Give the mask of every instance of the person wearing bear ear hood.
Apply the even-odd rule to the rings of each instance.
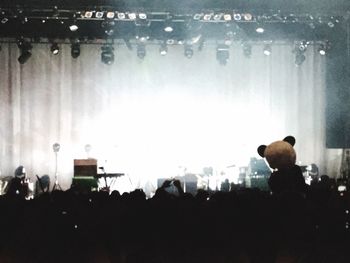
[[[292,136],[286,136],[283,140],[274,142],[268,145],[260,145],[257,150],[259,155],[264,158],[266,158],[266,160],[273,171],[268,181],[269,186],[273,194],[277,194],[287,192],[295,192],[305,194],[307,190],[307,186],[304,179],[301,169],[298,165],[295,164],[296,160],[296,153],[293,147],[295,144],[295,138]]]

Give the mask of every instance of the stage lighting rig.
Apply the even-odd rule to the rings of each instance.
[[[265,56],[270,56],[272,52],[271,45],[270,44],[266,44],[264,47],[263,52]]]
[[[59,53],[59,47],[57,43],[52,43],[50,49],[51,53],[54,55],[58,55]]]
[[[101,60],[104,64],[109,65],[113,64],[114,62],[114,50],[113,46],[109,45],[106,45],[101,47]]]
[[[304,62],[306,59],[305,53],[307,46],[306,42],[303,42],[302,40],[302,42],[296,45],[293,52],[295,53],[295,60],[294,62],[297,67],[301,66]]]
[[[74,43],[72,43],[71,48],[71,54],[72,58],[76,59],[77,58],[80,56],[80,43],[76,42]]]
[[[23,64],[27,62],[32,55],[31,53],[32,47],[32,45],[27,41],[22,38],[21,38],[17,40],[17,45],[20,50],[20,55],[18,58],[18,62],[21,64]]]

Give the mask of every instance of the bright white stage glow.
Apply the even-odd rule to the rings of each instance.
[[[218,97],[204,97],[185,94],[161,94],[153,96],[138,95],[127,101],[116,101],[111,111],[101,113],[97,119],[87,121],[89,128],[84,129],[85,133],[82,139],[81,145],[88,143],[92,145],[91,157],[97,158],[100,162],[99,166],[104,166],[108,172],[125,172],[129,178],[119,178],[118,186],[123,185],[124,191],[127,184],[130,189],[143,186],[150,180],[155,187],[157,178],[164,178],[182,176],[185,168],[187,173],[202,174],[204,167],[214,167],[214,177],[210,181],[211,186],[220,184],[223,179],[227,178],[237,183],[238,167],[248,165],[251,156],[255,156],[257,146],[265,137],[277,138],[281,137],[277,128],[274,134],[259,127],[272,126],[276,120],[261,108],[258,101],[253,108],[240,104],[235,104]],[[260,136],[256,136],[258,129]]]

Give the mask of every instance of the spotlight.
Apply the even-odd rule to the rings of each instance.
[[[229,47],[226,45],[219,45],[217,48],[216,53],[216,57],[220,64],[221,65],[226,65],[229,58]]]
[[[328,27],[333,28],[335,27],[335,25],[333,21],[330,21],[327,23]]]
[[[118,19],[122,20],[126,19],[126,17],[125,13],[120,12],[120,13],[117,14]]]
[[[107,11],[106,17],[109,19],[113,19],[115,17],[115,13],[110,11],[108,13]]]
[[[232,18],[231,14],[224,14],[224,20],[227,21],[231,21],[232,19]]]
[[[190,57],[191,59],[194,53],[193,49],[191,45],[185,45],[184,50],[184,55],[188,58],[190,59]]]
[[[147,14],[145,13],[139,13],[139,19],[145,20],[146,18],[147,20]]]
[[[32,55],[30,51],[28,50],[24,50],[20,53],[22,54],[18,57],[18,62],[21,64],[23,64],[27,62],[31,56]]]
[[[165,32],[172,32],[173,30],[174,29],[170,26],[166,26],[164,29]]]
[[[195,15],[194,13],[193,20],[201,20],[201,18],[205,15],[202,13],[196,13]]]
[[[212,13],[207,13],[209,14],[204,14],[203,19],[205,21],[207,21],[211,20],[211,19],[213,15]]]
[[[112,46],[108,45],[101,47],[101,61],[105,64],[109,65],[113,64],[114,60],[114,48]]]
[[[91,11],[86,11],[84,15],[85,18],[92,18],[93,14],[93,12]]]
[[[95,17],[99,19],[103,18],[104,14],[105,13],[101,11],[97,11],[95,16],[97,16]]]
[[[259,24],[256,28],[256,32],[260,34],[264,33],[265,31],[265,29],[260,25]]]
[[[216,22],[217,21],[221,20],[224,14],[222,13],[217,13],[219,14],[215,14],[213,18]]]
[[[6,18],[3,18],[1,19],[1,23],[4,24],[8,22],[8,18],[4,17]]]
[[[160,55],[165,56],[167,54],[168,50],[167,45],[166,44],[162,44],[160,47],[159,51],[160,53]]]
[[[136,17],[136,13],[129,13],[128,16],[130,20],[135,20],[137,16]]]
[[[73,43],[71,46],[71,55],[73,59],[74,57],[74,59],[79,57],[80,53],[80,44],[78,43]]]
[[[170,33],[174,31],[174,26],[173,22],[169,19],[168,18],[165,22],[164,29],[163,27],[164,32]]]
[[[59,47],[57,43],[52,43],[51,48],[50,49],[52,54],[55,55],[59,54]]]
[[[73,23],[70,25],[69,26],[70,31],[74,32],[78,30],[79,27],[78,26],[76,23]]]
[[[167,39],[166,43],[167,45],[171,45],[175,44],[175,40],[173,39]]]
[[[271,45],[267,44],[264,46],[263,52],[265,54],[263,55],[270,56],[272,51],[271,49]]]
[[[327,54],[328,50],[330,49],[329,44],[328,42],[324,43],[321,43],[318,48],[318,50],[319,54],[323,56]]]
[[[245,57],[250,58],[252,53],[252,47],[251,45],[247,43],[243,43],[243,53]]]
[[[32,47],[32,45],[28,42],[21,38],[22,39],[17,40],[17,45],[20,50],[20,56],[18,57],[18,61],[21,65],[22,64],[26,63],[31,56],[32,55],[30,51],[31,51]]]
[[[239,21],[243,18],[242,17],[241,14],[237,13],[234,13],[233,16],[234,20]]]
[[[298,47],[299,51],[303,52],[306,51],[307,47],[309,43],[306,41],[302,41],[298,44],[297,49]]]
[[[253,18],[252,14],[248,13],[247,13],[243,14],[243,16],[244,20],[249,21],[251,21]]]
[[[137,57],[141,59],[144,59],[146,55],[146,49],[144,44],[138,44],[137,47]]]

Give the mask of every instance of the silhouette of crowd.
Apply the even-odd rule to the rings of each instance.
[[[347,191],[339,192],[334,181],[325,176],[302,192],[289,189],[273,193],[257,189],[241,188],[233,188],[229,191],[208,192],[200,189],[196,195],[184,193],[179,181],[165,181],[152,198],[147,199],[142,189],[120,195],[116,190],[111,193],[103,192],[80,193],[73,189],[43,193],[32,200],[25,200],[20,194],[11,192],[0,197],[0,224],[1,228],[0,251],[0,262],[125,262],[129,263],[146,262],[305,262],[349,262],[350,256],[347,246],[349,240],[350,204],[350,196]],[[177,194],[168,193],[167,188],[172,183],[179,189]]]

